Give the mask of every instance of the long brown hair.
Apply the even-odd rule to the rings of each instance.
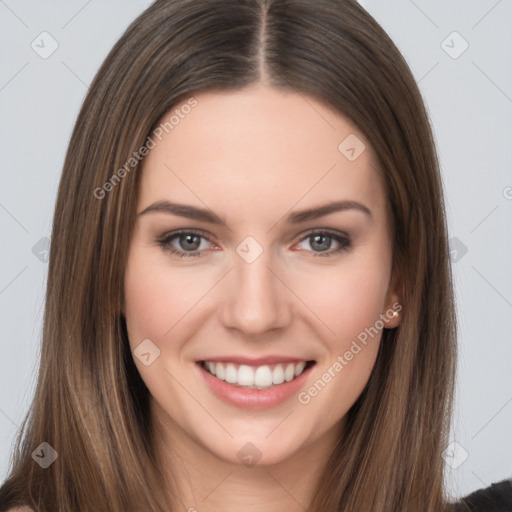
[[[24,420],[12,458],[9,476],[0,491],[1,510],[24,503],[42,511],[105,511],[114,512],[178,510],[171,507],[152,447],[147,389],[134,366],[122,313],[124,269],[135,215],[140,162],[127,169],[121,180],[111,179],[145,143],[164,113],[177,103],[203,90],[236,90],[258,82],[316,98],[348,118],[367,137],[375,150],[387,195],[393,245],[393,269],[399,272],[403,288],[402,322],[397,329],[384,330],[378,357],[368,384],[348,414],[346,432],[328,461],[310,510],[320,512],[440,512],[448,506],[444,488],[442,449],[446,446],[452,403],[456,354],[456,326],[443,193],[431,126],[416,82],[402,55],[378,23],[354,0],[157,0],[131,24],[106,58],[91,85],[80,112],[68,148],[57,197],[52,235],[40,366],[34,400]],[[31,453],[44,441],[59,453],[56,461],[45,469],[35,462]]]

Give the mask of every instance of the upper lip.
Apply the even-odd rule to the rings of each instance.
[[[312,361],[308,359],[294,357],[275,355],[270,355],[258,358],[251,358],[244,356],[236,356],[231,355],[227,356],[223,356],[207,357],[199,361],[217,362],[221,362],[241,364],[252,366],[258,366],[281,363],[295,363]]]

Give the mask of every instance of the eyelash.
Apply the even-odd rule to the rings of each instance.
[[[312,230],[307,233],[301,238],[300,243],[314,236],[325,236],[334,240],[340,244],[339,248],[329,252],[321,252],[313,253],[313,257],[328,257],[348,250],[351,246],[351,242],[349,238],[338,232],[327,229]],[[170,233],[156,240],[158,244],[165,250],[179,257],[201,257],[201,251],[186,252],[177,250],[173,247],[170,244],[172,240],[181,235],[195,235],[209,241],[203,232],[193,229],[185,229]]]

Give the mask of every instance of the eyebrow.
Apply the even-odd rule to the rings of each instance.
[[[217,215],[213,211],[188,205],[176,203],[165,200],[160,200],[150,205],[137,215],[141,216],[153,212],[161,212],[215,224],[221,224],[225,225],[225,222]],[[372,212],[368,207],[356,201],[347,200],[335,201],[316,207],[291,213],[286,218],[286,222],[292,224],[296,224],[319,218],[338,211],[357,210],[362,212],[372,218]]]

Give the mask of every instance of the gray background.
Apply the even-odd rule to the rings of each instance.
[[[363,6],[375,17],[399,47],[415,75],[430,114],[438,148],[446,194],[460,329],[460,360],[457,382],[456,407],[450,445],[445,453],[449,491],[454,498],[512,476],[512,285],[512,136],[512,0],[431,1],[422,0],[362,1]],[[45,250],[50,233],[56,191],[71,130],[87,87],[109,50],[127,26],[151,2],[139,0],[53,0],[49,2],[0,0],[0,125],[1,157],[0,222],[3,246],[0,256],[1,355],[0,360],[0,479],[6,476],[11,446],[34,389],[39,350],[47,267]],[[59,46],[46,60],[31,47],[33,40],[39,52],[50,51],[53,38]],[[52,36],[39,36],[44,30]]]

